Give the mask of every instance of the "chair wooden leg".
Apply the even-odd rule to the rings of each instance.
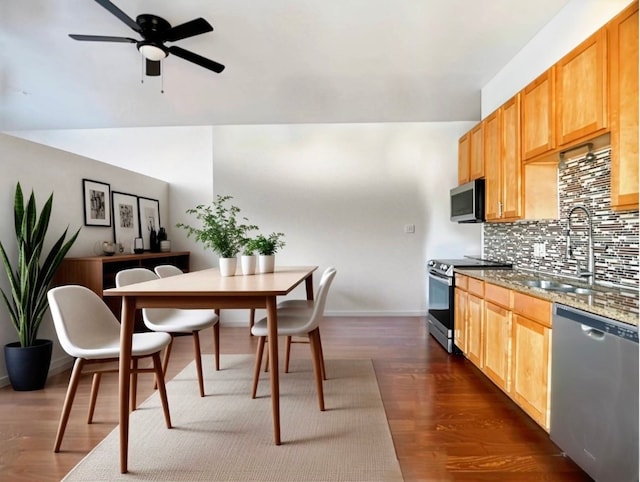
[[[321,365],[322,373],[322,378],[323,380],[327,380],[326,370],[324,357],[320,332],[319,327],[317,329],[317,335],[318,345],[320,356]]]
[[[266,374],[269,370],[269,352],[267,349],[267,351],[264,358],[265,358],[265,362],[264,371]],[[265,341],[266,343],[266,338]]]
[[[213,331],[214,352],[215,364],[215,369],[217,372],[220,368],[220,357],[219,340],[220,326],[219,322],[213,325]]]
[[[136,411],[137,403],[137,395],[138,363],[138,358],[133,358],[132,361],[132,368],[130,378],[131,376],[130,395],[130,412]]]
[[[59,452],[61,444],[66,428],[72,406],[77,390],[80,378],[85,361],[83,359],[77,358],[74,364],[68,387],[58,428],[54,446],[54,452]]]
[[[200,344],[199,339],[199,331],[193,331],[192,334],[193,338],[194,352],[194,356],[198,381],[200,397],[204,397],[204,386],[202,365]]]
[[[93,419],[97,397],[101,380],[101,372],[97,372],[93,374],[92,383],[87,421],[88,424],[91,424]]]
[[[292,341],[292,337],[287,335],[286,339],[285,354],[285,366],[284,371],[285,373],[289,373],[289,365],[291,346]]]
[[[170,342],[165,349],[163,359],[162,365],[163,373],[167,374],[167,368],[169,361],[170,356],[173,342],[173,335],[171,335],[171,340]],[[154,389],[157,389],[157,381],[154,381]]]
[[[251,336],[251,327],[252,329],[255,323],[255,309],[251,309],[250,312],[249,323],[249,327],[250,329],[249,332]]]
[[[153,353],[152,358],[156,381],[161,402],[166,425],[168,429],[173,428],[172,427],[166,391],[164,374],[159,353]]]
[[[259,379],[260,372],[266,337],[262,336],[258,338],[258,342],[254,370],[254,376],[251,399],[256,399],[257,390]]]
[[[309,335],[314,371],[318,397],[319,407],[320,411],[325,411],[323,388],[322,370],[321,366],[319,342],[318,338],[319,334],[317,328],[310,332]]]

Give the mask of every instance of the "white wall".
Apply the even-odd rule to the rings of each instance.
[[[421,123],[246,126],[217,126],[205,132],[201,128],[147,129],[110,130],[109,136],[91,131],[55,131],[29,133],[30,138],[94,156],[106,162],[125,159],[128,168],[154,174],[156,166],[165,166],[156,175],[170,182],[171,202],[170,236],[176,245],[188,247],[201,262],[194,269],[217,265],[215,254],[203,253],[199,245],[188,245],[183,232],[173,227],[177,221],[193,221],[184,214],[185,208],[211,201],[216,193],[229,194],[248,217],[267,231],[285,231],[287,245],[277,258],[281,264],[316,264],[323,268],[335,264],[338,273],[327,308],[330,314],[424,314],[426,310],[425,260],[432,257],[453,257],[480,252],[480,225],[456,225],[449,221],[448,190],[457,184],[457,140],[473,123]],[[224,313],[223,323],[247,318],[243,313]],[[404,234],[404,224],[416,224],[416,234]],[[183,150],[189,154],[177,166],[175,160]],[[173,178],[180,182],[181,190],[175,190]]]
[[[481,105],[481,114],[483,119],[501,105],[601,27],[634,0],[572,0],[488,83],[482,88]]]
[[[169,215],[163,208],[168,206],[168,183],[87,158],[0,133],[0,238],[11,260],[17,257],[13,219],[13,202],[16,182],[20,182],[25,196],[29,196],[32,189],[35,193],[39,212],[50,193],[54,193],[53,209],[50,222],[48,242],[52,243],[59,237],[66,226],[73,232],[82,226],[80,234],[70,251],[69,256],[93,256],[96,245],[100,245],[102,240],[111,240],[113,236],[112,228],[83,226],[83,202],[82,179],[87,178],[110,184],[111,189],[160,200],[161,216]],[[55,372],[69,365],[69,359],[59,347],[51,319],[48,313],[42,323],[39,337],[55,340],[51,371]],[[0,302],[0,345],[16,341],[18,337],[9,318],[4,302]],[[4,357],[0,357],[0,386],[8,383],[4,361]],[[0,287],[8,294],[10,287],[3,268],[0,275]]]

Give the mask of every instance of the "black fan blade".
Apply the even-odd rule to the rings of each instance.
[[[203,18],[198,18],[176,26],[165,32],[163,37],[165,41],[173,42],[198,35],[208,32],[213,31],[213,27]]]
[[[155,61],[147,59],[145,59],[146,63],[146,75],[149,76],[159,76],[161,72],[161,62],[159,61]]]
[[[111,42],[134,43],[138,42],[135,39],[123,37],[105,36],[90,35],[68,34],[73,39],[83,41]]]
[[[142,31],[141,27],[131,18],[116,6],[108,0],[94,0],[99,4],[127,25],[136,32],[141,33]]]
[[[224,70],[225,66],[216,62],[184,49],[176,46],[169,46],[169,52],[188,61],[192,62],[200,66],[218,73],[222,72]]]

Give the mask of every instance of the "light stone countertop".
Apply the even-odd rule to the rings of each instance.
[[[583,282],[571,279],[516,269],[465,269],[461,268],[453,270],[457,273],[492,283],[510,289],[519,291],[545,300],[570,306],[626,323],[638,326],[640,293],[636,290],[604,286],[596,284],[590,287]],[[566,292],[549,290],[527,286],[523,281],[536,279],[555,281],[592,289],[594,294],[585,295]]]

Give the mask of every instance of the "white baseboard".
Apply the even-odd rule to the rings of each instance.
[[[386,312],[376,311],[329,311],[325,313],[325,317],[359,317],[363,318],[380,317],[398,318],[415,317],[426,317],[427,313],[424,311],[390,311]],[[244,327],[248,326],[248,318],[245,316],[240,318],[227,316],[225,315],[224,310],[222,310],[221,317],[221,325],[232,327]],[[264,314],[260,315],[256,314],[256,320],[258,320],[264,316]]]

